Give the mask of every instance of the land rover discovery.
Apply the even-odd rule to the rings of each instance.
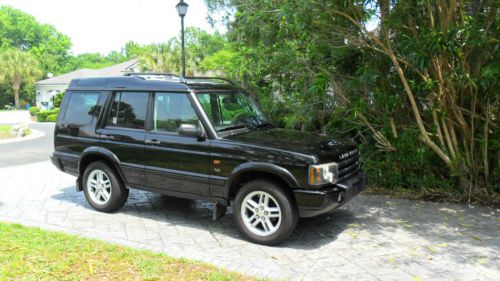
[[[54,152],[50,159],[58,169],[77,177],[75,190],[83,191],[88,203],[97,211],[112,212],[123,206],[132,188],[161,193],[171,196],[214,201],[214,220],[225,214],[227,206],[232,205],[236,225],[246,238],[257,243],[271,245],[282,242],[290,236],[301,217],[311,217],[333,211],[359,193],[365,187],[365,176],[360,169],[359,154],[355,141],[306,132],[276,128],[263,114],[251,96],[228,80],[217,78],[184,78],[163,74],[134,74],[120,77],[74,79],[71,83],[62,102],[54,133]]]

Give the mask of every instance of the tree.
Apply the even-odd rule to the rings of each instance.
[[[0,6],[0,49],[15,48],[29,52],[40,62],[40,66],[44,73],[50,73],[60,74],[62,68],[68,60],[71,43],[70,38],[56,30],[53,26],[39,23],[34,17],[21,11],[8,6]]]
[[[43,74],[36,59],[31,54],[15,49],[8,49],[0,54],[0,83],[8,85],[12,91],[15,101],[15,107],[19,109],[19,92],[22,84],[32,84]]]
[[[181,55],[180,44],[176,38],[172,38],[166,43],[154,45],[150,45],[146,47],[147,51],[145,51],[139,58],[141,70],[145,71],[167,73],[180,73],[181,67]],[[189,67],[187,67],[187,73],[190,73]],[[189,60],[187,60],[185,64],[189,65]]]

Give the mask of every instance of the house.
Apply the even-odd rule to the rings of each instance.
[[[42,80],[35,83],[36,99],[36,106],[43,110],[47,110],[53,107],[53,98],[56,94],[64,92],[68,87],[71,81],[76,78],[95,77],[100,77],[121,76],[127,74],[125,73],[139,72],[139,64],[138,60],[134,59],[108,67],[100,69],[80,69],[61,75]]]

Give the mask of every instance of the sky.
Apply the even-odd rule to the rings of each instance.
[[[171,38],[180,34],[180,19],[175,8],[179,0],[0,0],[0,5],[9,5],[32,15],[40,22],[53,25],[56,29],[70,37],[73,45],[72,54],[91,53],[95,52],[106,54],[114,50],[119,51],[128,41],[132,40],[142,44],[146,44],[164,42]],[[185,21],[185,26],[199,27],[209,32],[215,31],[207,21],[207,8],[202,0],[184,0],[189,6]],[[226,31],[222,26],[215,27],[222,32]]]

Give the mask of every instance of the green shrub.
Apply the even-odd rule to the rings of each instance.
[[[444,165],[441,165],[441,160],[426,146],[418,141],[419,133],[416,129],[401,130],[399,138],[391,140],[398,151],[391,152],[385,152],[376,148],[374,143],[365,143],[361,145],[362,158],[364,163],[364,169],[368,176],[370,183],[378,187],[384,187],[390,189],[399,189],[401,188],[418,192],[422,192],[434,189],[449,190],[453,189],[454,183],[454,177],[449,172]]]
[[[62,100],[65,94],[65,92],[57,94],[54,97],[54,106],[55,108],[59,108],[62,102]]]
[[[56,109],[44,111],[40,111],[37,115],[37,121],[40,122],[55,122],[55,119],[57,119],[57,116],[59,112],[59,108],[56,108]],[[48,117],[52,115],[56,115],[56,118],[52,121],[48,120]]]
[[[40,108],[35,106],[29,108],[29,112],[31,116],[35,116],[40,112]]]
[[[59,114],[52,114],[48,116],[47,117],[45,120],[47,122],[56,122],[58,115]]]

